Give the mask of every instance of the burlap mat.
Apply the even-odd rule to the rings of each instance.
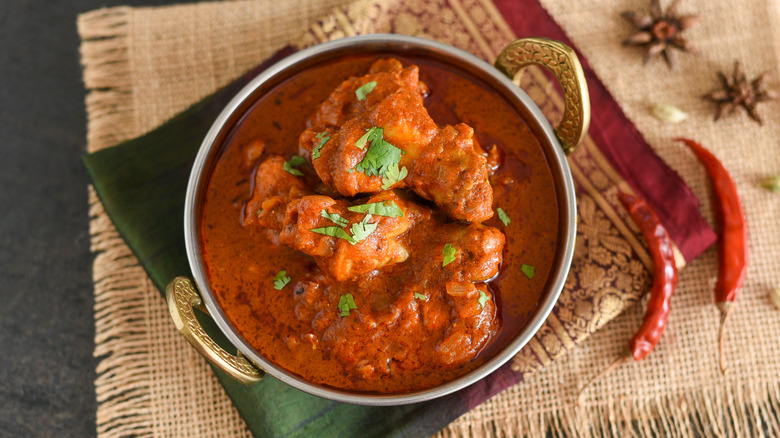
[[[660,61],[641,67],[642,52],[618,45],[632,29],[617,16],[620,10],[646,7],[625,1],[602,0],[575,6],[564,0],[547,0],[542,2],[570,35],[628,115],[661,156],[681,174],[702,201],[703,214],[713,223],[707,178],[691,154],[668,139],[681,134],[700,140],[725,161],[737,183],[749,218],[751,263],[746,284],[727,330],[729,374],[724,377],[717,372],[715,341],[718,317],[711,299],[716,270],[715,251],[709,250],[682,271],[669,323],[659,348],[643,362],[625,366],[587,391],[583,407],[575,405],[575,390],[617,355],[639,325],[644,306],[633,306],[580,347],[460,418],[441,433],[446,436],[485,436],[541,433],[544,429],[559,433],[704,434],[752,435],[763,428],[780,434],[780,312],[772,307],[768,295],[771,288],[780,286],[780,233],[777,229],[780,199],[757,185],[767,175],[780,174],[780,103],[769,103],[760,108],[766,124],[762,129],[743,114],[713,124],[714,107],[698,97],[718,85],[714,71],[731,68],[734,59],[742,59],[750,76],[780,67],[780,39],[777,34],[780,5],[766,0],[741,1],[738,7],[699,0],[684,2],[681,10],[703,14],[705,20],[686,34],[702,47],[702,57],[683,56],[675,74],[670,74]],[[113,8],[82,15],[79,20],[85,83],[88,89],[88,151],[93,151],[142,134],[234,78],[300,35],[317,38],[385,30],[381,13],[392,1],[305,0],[294,2],[263,1],[210,3],[160,8]],[[91,234],[95,259],[96,356],[101,357],[96,384],[98,403],[97,424],[99,436],[247,436],[248,431],[206,364],[173,330],[165,305],[91,193]],[[416,16],[436,12],[436,2],[430,2],[415,15],[398,15],[392,23],[397,32],[421,35],[437,32]],[[675,104],[690,115],[682,125],[665,125],[648,115],[650,106],[655,102]],[[480,1],[450,2],[470,12],[485,9],[468,7]],[[501,27],[500,16],[487,17]],[[349,5],[333,15],[332,8]]]

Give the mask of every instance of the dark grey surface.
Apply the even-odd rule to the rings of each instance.
[[[93,383],[95,375],[93,306],[91,274],[92,256],[89,252],[87,193],[88,178],[79,158],[84,152],[86,124],[76,22],[79,13],[106,6],[164,4],[172,1],[82,0],[53,1],[27,0],[0,0],[0,281],[2,285],[0,315],[0,437],[32,436],[81,437],[95,436],[96,406]]]

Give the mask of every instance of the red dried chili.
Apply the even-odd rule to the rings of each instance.
[[[638,362],[649,354],[657,344],[665,328],[670,310],[670,300],[677,283],[677,268],[675,263],[673,245],[669,234],[654,211],[642,199],[619,191],[618,198],[639,227],[647,243],[654,266],[653,284],[650,299],[644,317],[642,326],[628,344],[625,351],[603,371],[593,378],[580,390],[580,394],[592,382],[632,358]]]
[[[724,328],[726,320],[730,314],[738,291],[742,286],[746,275],[748,254],[747,239],[747,226],[742,204],[738,195],[735,183],[721,162],[711,153],[700,144],[692,140],[684,138],[678,138],[674,140],[684,142],[697,156],[708,172],[716,196],[715,209],[719,227],[718,276],[715,288],[715,303],[721,314],[721,319],[718,337],[719,351],[719,364],[722,374],[726,371],[724,355]]]
[[[649,354],[658,342],[665,327],[670,309],[670,300],[677,283],[677,268],[675,263],[673,245],[669,234],[654,211],[642,200],[631,195],[620,192],[618,197],[623,205],[640,228],[648,245],[654,266],[654,275],[651,295],[644,318],[643,324],[628,346],[631,356],[637,361],[642,359]]]

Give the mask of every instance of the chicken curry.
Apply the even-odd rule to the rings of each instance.
[[[499,93],[477,79],[444,64],[424,59],[376,55],[338,58],[297,74],[259,99],[233,131],[213,168],[203,203],[200,234],[209,281],[218,302],[237,331],[264,357],[310,382],[348,390],[378,393],[404,393],[431,387],[469,372],[509,342],[526,323],[546,284],[556,249],[559,224],[553,177],[540,146],[519,115]]]

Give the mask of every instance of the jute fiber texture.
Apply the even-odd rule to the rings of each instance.
[[[756,0],[732,4],[690,0],[680,5],[683,12],[698,12],[704,20],[685,34],[702,48],[701,56],[681,56],[674,75],[658,59],[642,67],[642,52],[619,44],[633,29],[618,16],[621,10],[647,8],[641,3],[602,0],[577,5],[561,0],[541,2],[565,29],[625,111],[657,152],[683,176],[702,202],[702,212],[715,225],[707,177],[693,156],[669,138],[682,135],[700,140],[725,162],[738,185],[747,212],[750,235],[750,265],[747,281],[727,328],[727,376],[717,373],[716,340],[718,316],[711,297],[716,273],[716,251],[710,249],[681,272],[669,325],[658,348],[643,362],[624,366],[586,391],[582,406],[576,405],[576,389],[616,357],[640,324],[645,302],[632,306],[574,350],[450,424],[442,436],[509,436],[542,433],[593,435],[635,433],[641,435],[751,435],[767,428],[770,434],[780,434],[780,314],[769,301],[770,289],[780,286],[780,234],[777,230],[780,198],[758,186],[765,176],[780,174],[780,103],[764,104],[760,110],[766,123],[762,128],[740,113],[714,124],[714,106],[698,97],[719,85],[715,71],[732,69],[734,59],[741,59],[749,76],[780,68],[780,40],[776,33],[780,4]],[[396,32],[431,36],[446,17],[424,20],[425,14],[391,14],[398,1],[357,2],[312,0],[292,2],[265,1],[208,3],[160,8],[113,8],[88,13],[79,18],[88,112],[88,152],[143,134],[241,74],[290,42],[300,46],[342,35],[386,31],[391,24]],[[95,253],[96,356],[101,357],[96,388],[99,405],[97,424],[99,436],[245,436],[249,433],[204,361],[176,334],[164,303],[90,191],[92,245]],[[678,125],[663,124],[649,115],[652,103],[673,104],[688,113],[690,119]],[[506,28],[498,15],[490,15],[497,28]],[[769,85],[780,87],[776,78]]]

